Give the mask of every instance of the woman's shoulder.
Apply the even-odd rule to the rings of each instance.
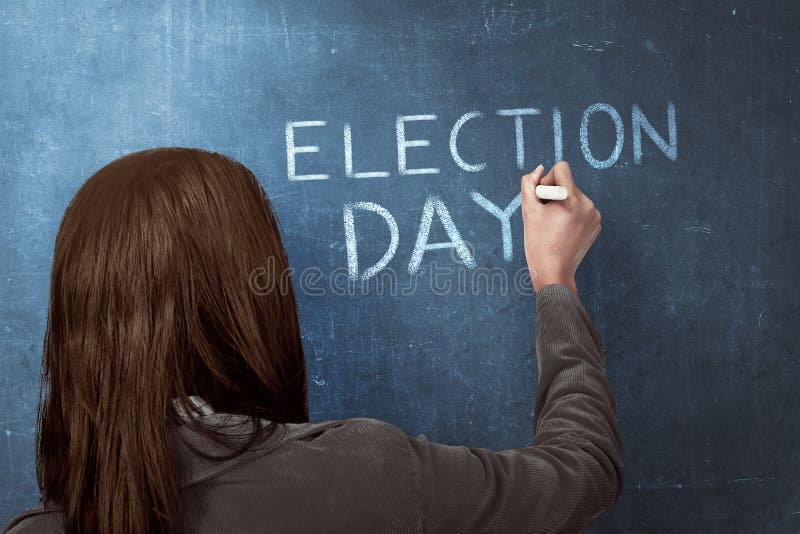
[[[375,477],[389,484],[400,483],[402,479],[415,474],[413,450],[409,442],[414,439],[398,426],[388,421],[366,417],[355,417],[307,424],[293,436],[291,428],[284,439],[282,457],[293,465],[301,465],[311,473],[330,474],[332,479],[343,480],[361,478],[366,487],[376,482]],[[416,482],[409,480],[412,485]]]
[[[2,531],[2,534],[44,534],[59,533],[63,532],[63,515],[61,510],[56,507],[46,506],[41,502],[34,507],[27,509],[13,517],[5,526]]]
[[[320,514],[325,514],[326,498],[335,501],[340,510],[347,510],[351,517],[358,517],[366,525],[371,517],[375,522],[389,519],[403,525],[410,521],[419,526],[421,522],[421,497],[419,491],[419,475],[409,436],[399,426],[384,420],[366,417],[354,417],[292,426],[276,456],[266,455],[246,469],[253,469],[252,476],[236,476],[238,480],[264,479],[281,481],[280,494],[293,495],[293,500]],[[379,519],[373,515],[380,509],[385,515]],[[310,486],[318,491],[309,491]]]

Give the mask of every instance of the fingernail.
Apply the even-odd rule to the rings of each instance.
[[[538,170],[543,168],[543,166],[544,165],[540,164],[534,169],[534,172],[537,172]]]

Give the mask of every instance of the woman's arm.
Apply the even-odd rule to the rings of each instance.
[[[616,420],[615,403],[604,369],[604,355],[600,338],[578,298],[564,285],[547,285],[537,293],[536,340],[539,381],[535,406],[535,434],[532,447],[497,451],[481,448],[442,445],[409,436],[413,466],[418,470],[426,532],[582,532],[594,518],[617,500],[623,488],[622,453]]]
[[[498,451],[483,448],[447,446],[408,436],[414,469],[421,488],[425,532],[579,532],[620,497],[623,485],[622,454],[613,395],[605,373],[605,356],[600,336],[579,300],[574,278],[576,268],[600,231],[600,214],[574,184],[568,165],[560,161],[545,177],[541,166],[522,179],[522,202],[526,255],[537,293],[535,331],[539,381],[535,403],[534,440],[530,447]],[[537,199],[532,191],[538,183],[568,187],[568,200],[544,203]]]

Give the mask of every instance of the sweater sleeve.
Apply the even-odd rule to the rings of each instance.
[[[615,401],[605,373],[605,356],[600,336],[578,298],[563,285],[551,284],[540,289],[537,295],[535,329],[539,381],[535,404],[534,439],[530,447],[498,451],[474,447],[452,446],[430,442],[423,437],[407,436],[422,495],[425,532],[581,532],[602,512],[610,507],[620,496],[623,484],[621,445],[617,427]]]

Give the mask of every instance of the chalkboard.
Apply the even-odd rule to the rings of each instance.
[[[312,420],[360,416],[380,418],[441,443],[508,449],[530,444],[537,377],[534,344],[535,298],[525,277],[521,217],[515,201],[521,174],[564,158],[603,215],[603,231],[576,274],[581,299],[603,336],[624,447],[625,492],[615,507],[596,522],[591,532],[800,532],[800,363],[798,357],[800,114],[800,4],[762,0],[744,3],[659,1],[629,2],[335,2],[331,1],[63,2],[6,2],[0,10],[1,129],[0,232],[0,523],[37,501],[34,465],[35,408],[54,235],[69,199],[92,172],[125,153],[157,146],[193,146],[228,154],[253,169],[273,201],[294,271],[307,356]]]

